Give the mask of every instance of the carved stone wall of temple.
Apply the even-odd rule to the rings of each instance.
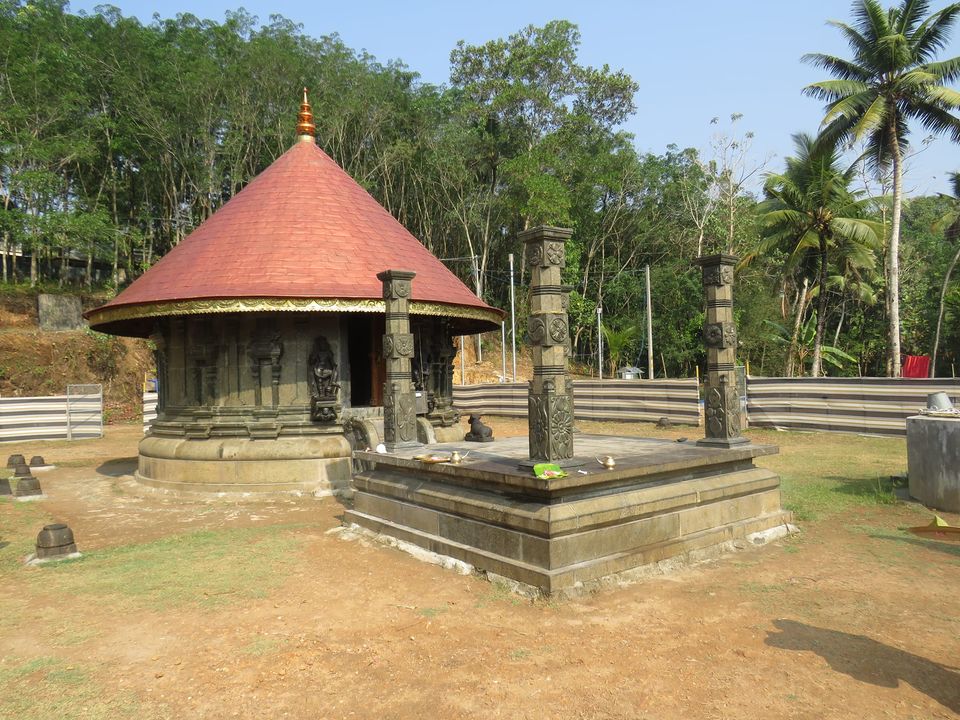
[[[172,490],[214,492],[311,491],[335,491],[349,482],[351,448],[340,423],[340,395],[344,384],[349,384],[349,364],[341,332],[342,319],[335,315],[286,314],[183,317],[158,320],[156,333],[159,398],[158,417],[140,447],[139,479],[147,485]],[[281,478],[275,462],[284,461]]]

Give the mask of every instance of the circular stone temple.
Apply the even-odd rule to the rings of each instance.
[[[386,369],[383,344],[386,322],[384,292],[378,273],[395,268],[416,273],[408,306],[414,344],[410,377],[417,391],[417,425],[422,437],[437,441],[460,439],[459,417],[452,405],[453,337],[498,328],[503,313],[485,304],[314,143],[311,110],[304,91],[295,144],[179,244],[114,299],[86,315],[94,331],[151,339],[155,346],[158,386],[157,417],[139,447],[138,481],[152,487],[191,492],[245,492],[336,491],[350,482],[352,447],[375,447],[381,440]]]

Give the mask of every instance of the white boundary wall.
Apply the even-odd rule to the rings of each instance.
[[[102,387],[98,385],[73,385],[67,387],[67,394],[61,396],[0,398],[0,442],[39,440],[73,440],[98,438],[103,436],[103,414]]]

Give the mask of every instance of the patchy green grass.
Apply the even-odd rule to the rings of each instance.
[[[0,581],[9,586],[18,585],[25,591],[108,598],[129,607],[161,610],[182,605],[213,608],[244,600],[264,597],[285,579],[288,567],[302,542],[295,532],[300,526],[286,525],[196,532],[133,545],[84,552],[82,557],[32,568],[25,567],[21,560],[33,551],[37,529],[51,521],[40,504],[4,501],[0,506],[0,541],[8,543],[0,552]],[[0,628],[10,623],[10,616],[0,612]],[[0,611],[8,604],[0,597]]]
[[[0,717],[21,720],[49,720],[54,717],[60,720],[108,720],[130,718],[155,718],[154,714],[140,705],[130,692],[113,695],[105,694],[102,687],[91,679],[91,673],[85,668],[51,657],[41,657],[28,660],[5,657],[0,660]]]
[[[417,613],[422,616],[426,618],[433,618],[437,616],[446,612],[448,608],[444,607],[424,607],[417,609]]]
[[[215,531],[202,531],[146,543],[88,552],[80,558],[42,566],[39,579],[48,590],[54,588],[63,593],[117,598],[130,606],[158,610],[184,605],[213,608],[246,599],[263,598],[282,582],[292,554],[298,550],[300,542],[290,531],[290,525]]]
[[[906,464],[905,440],[901,438],[882,438],[840,434],[779,432],[764,430],[751,430],[750,435],[754,442],[776,444],[781,449],[778,455],[758,459],[757,464],[772,469],[781,475],[784,508],[792,511],[798,521],[818,520],[857,506],[891,505],[897,502],[894,492],[897,482],[890,478],[903,474]]]
[[[242,648],[241,651],[245,654],[253,656],[261,656],[275,653],[279,651],[289,643],[285,638],[262,636],[255,639]]]

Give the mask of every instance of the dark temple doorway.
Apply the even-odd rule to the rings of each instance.
[[[348,321],[348,351],[351,375],[350,390],[350,403],[352,407],[382,406],[383,383],[385,378],[385,365],[382,355],[382,337],[385,327],[383,316],[353,314]]]

